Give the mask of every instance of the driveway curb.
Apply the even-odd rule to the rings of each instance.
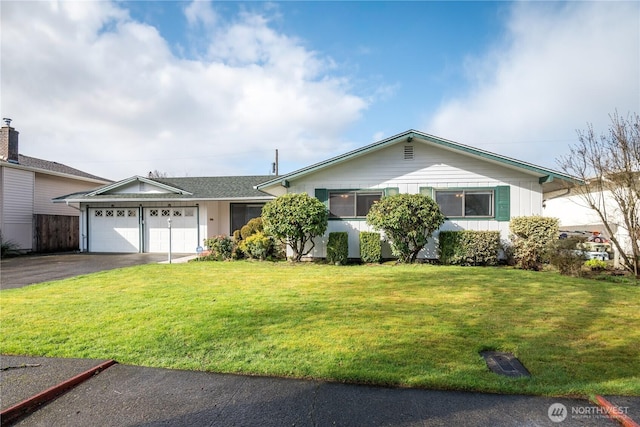
[[[620,412],[617,406],[614,405],[607,400],[603,396],[596,395],[595,398],[597,404],[604,409],[607,415],[612,419],[619,422],[623,427],[640,427],[640,425],[633,420],[625,414]]]
[[[0,424],[2,427],[7,426],[14,422],[18,419],[31,412],[39,406],[47,403],[74,387],[118,362],[113,360],[109,360],[73,377],[18,403],[4,410],[0,414]]]

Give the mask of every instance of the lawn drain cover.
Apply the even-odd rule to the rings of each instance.
[[[484,351],[479,353],[485,360],[488,367],[494,373],[510,377],[529,377],[530,373],[512,353],[492,351]]]

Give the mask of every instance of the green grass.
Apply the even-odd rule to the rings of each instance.
[[[504,268],[444,267],[425,265],[399,266],[336,266],[309,264],[230,262],[205,262],[133,267],[0,292],[1,354],[112,359],[125,364],[198,370],[323,379],[363,383],[507,393],[558,395],[623,394],[640,396],[640,286],[564,277],[551,272],[529,272]],[[478,352],[487,349],[514,352],[532,374],[531,378],[512,379],[490,373]]]

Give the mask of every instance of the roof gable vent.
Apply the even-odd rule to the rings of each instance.
[[[412,145],[406,145],[403,147],[404,153],[404,160],[413,160],[414,158],[414,146]]]

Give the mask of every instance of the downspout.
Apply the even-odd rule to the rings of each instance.
[[[138,209],[139,227],[139,253],[144,253],[146,248],[145,249],[146,233],[146,225],[144,217],[144,209],[142,205],[139,205]]]
[[[86,239],[85,251],[89,253],[89,246],[88,248],[89,242],[89,228],[90,230],[89,223],[89,217],[90,219],[89,212],[89,205],[87,205],[86,208],[85,212],[86,222],[85,220],[86,234],[82,236]]]
[[[199,204],[196,204],[196,209],[197,229],[197,248],[200,247],[201,247],[200,232],[200,219]]]

